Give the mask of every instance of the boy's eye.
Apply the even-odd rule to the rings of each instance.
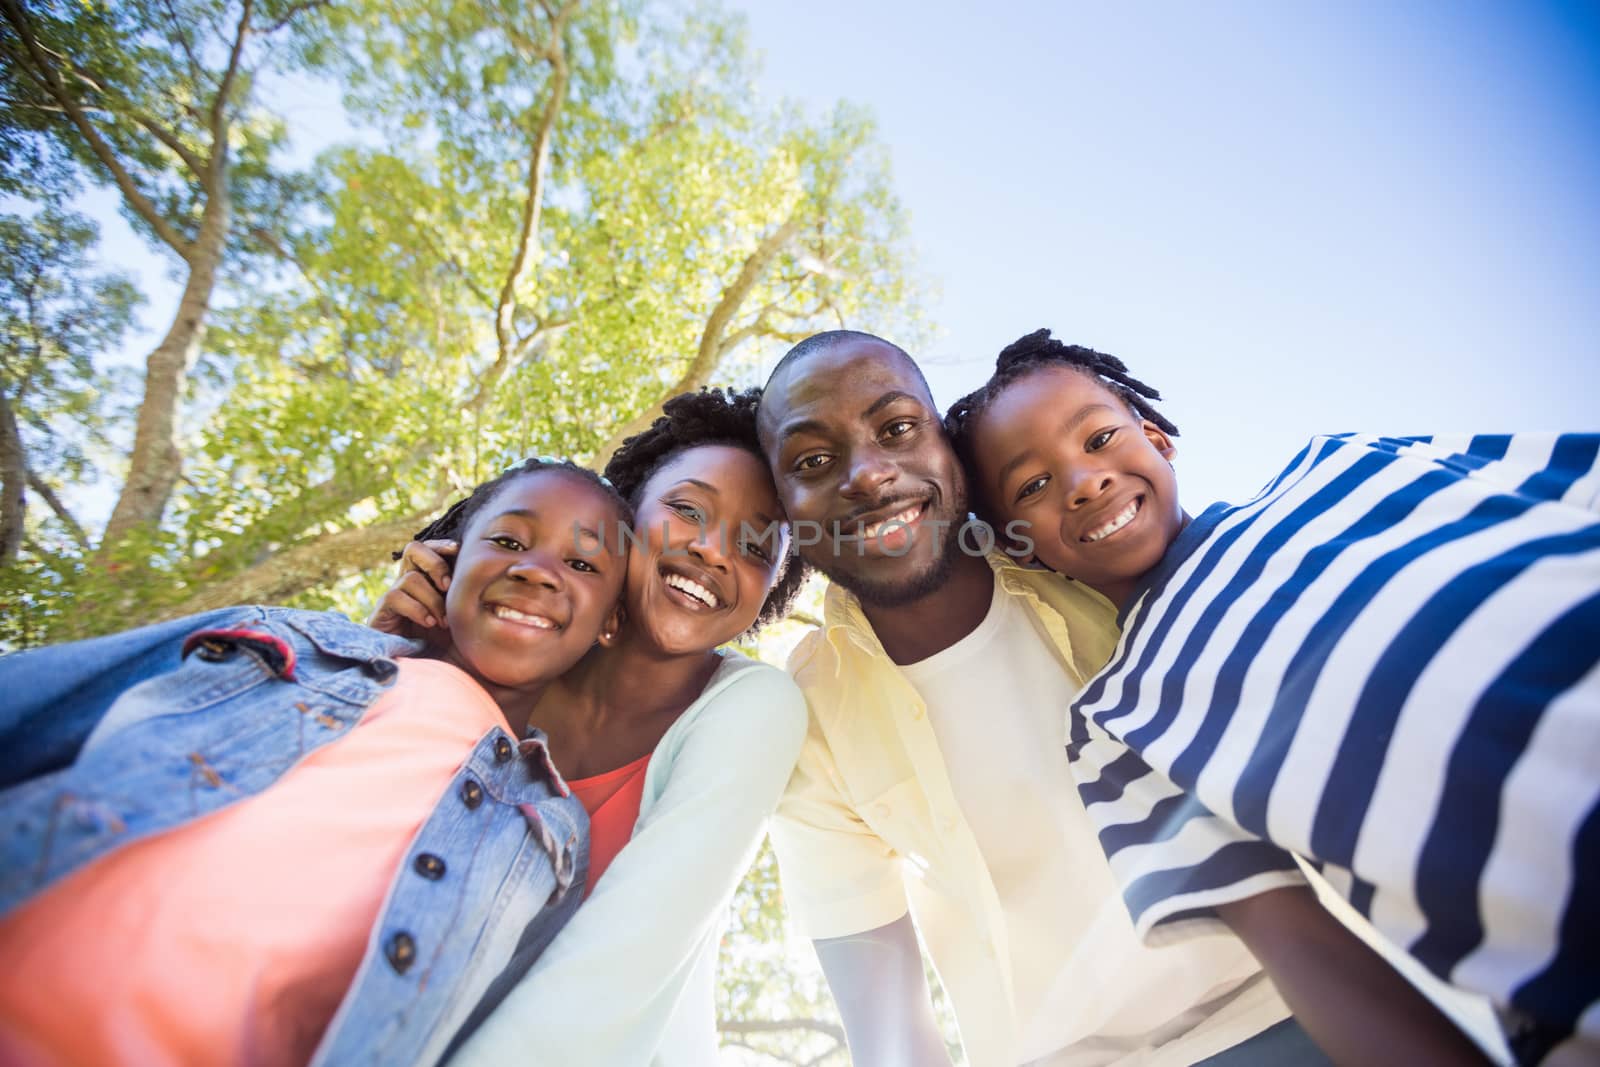
[[[576,558],[567,561],[572,568],[581,572],[588,573],[599,573],[598,569],[586,559]]]
[[[1042,492],[1049,479],[1047,475],[1042,475],[1024,484],[1017,493],[1016,499],[1019,501]]]
[[[1111,440],[1116,433],[1115,429],[1109,429],[1100,432],[1091,437],[1087,444],[1086,451],[1096,451],[1106,446]]]
[[[518,540],[508,535],[501,534],[489,536],[487,540],[498,547],[511,551],[520,551],[525,547]]]

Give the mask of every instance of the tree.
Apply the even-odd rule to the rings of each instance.
[[[30,218],[0,214],[0,260],[8,265],[0,280],[0,566],[13,564],[28,533],[27,497],[30,492],[48,507],[55,527],[46,534],[70,552],[87,553],[93,545],[60,496],[63,486],[83,483],[91,473],[87,447],[104,444],[103,431],[109,417],[107,376],[95,368],[94,356],[118,342],[127,329],[139,296],[129,280],[118,274],[93,274],[89,253],[97,238],[97,228],[84,217],[48,206]]]
[[[0,0],[0,87],[5,99],[0,141],[46,159],[72,158],[95,180],[113,184],[136,226],[179,261],[185,284],[176,313],[159,345],[149,355],[127,475],[102,538],[103,549],[116,548],[137,528],[159,525],[183,465],[176,434],[184,380],[200,350],[220,271],[228,254],[236,216],[262,221],[282,207],[284,189],[276,188],[268,157],[282,136],[282,126],[251,104],[252,92],[268,57],[267,40],[319,0],[150,0],[109,4]],[[21,179],[13,173],[5,175],[14,188]]]
[[[371,135],[327,151],[308,180],[319,209],[251,237],[288,268],[234,289],[214,312],[192,383],[193,409],[211,412],[185,446],[183,472],[161,526],[131,532],[100,569],[49,563],[61,582],[30,595],[31,618],[55,638],[121,625],[131,610],[166,616],[244,600],[330,605],[453,494],[532,452],[600,460],[675,392],[738,373],[741,362],[827,325],[905,323],[911,296],[903,272],[903,223],[869,119],[845,107],[820,121],[759,102],[738,23],[714,15],[638,9],[601,0],[545,4],[352,0],[303,23],[296,41],[299,60],[346,86],[348,114]]]

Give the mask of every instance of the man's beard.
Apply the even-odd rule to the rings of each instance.
[[[816,567],[831,581],[856,596],[863,605],[889,609],[905,607],[935,592],[947,582],[955,566],[956,558],[961,551],[956,531],[953,527],[947,534],[940,553],[922,572],[893,582],[874,582],[868,574],[859,572],[847,573],[825,566]]]

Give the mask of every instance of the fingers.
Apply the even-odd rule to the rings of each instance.
[[[459,549],[459,544],[452,540],[430,540],[421,542],[414,541],[407,544],[402,554],[401,563],[402,575],[421,572],[439,591],[448,590],[451,570],[447,557],[454,557]]]
[[[445,627],[445,597],[432,583],[426,574],[419,571],[406,571],[381,599],[369,623],[375,629],[404,636],[423,636],[429,631]]]

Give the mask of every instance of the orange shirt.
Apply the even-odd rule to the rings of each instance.
[[[651,755],[647,754],[639,759],[612,771],[582,779],[567,782],[590,816],[590,862],[586,890],[586,898],[617,854],[629,841],[639,816],[646,771]]]
[[[192,823],[110,852],[59,882],[0,922],[0,1064],[13,1065],[137,1064],[143,1067],[214,1064],[307,1064],[359,966],[398,862],[474,745],[493,727],[507,728],[504,716],[484,691],[459,669],[436,661],[405,659],[396,682],[345,736],[310,753],[265,791]]]

